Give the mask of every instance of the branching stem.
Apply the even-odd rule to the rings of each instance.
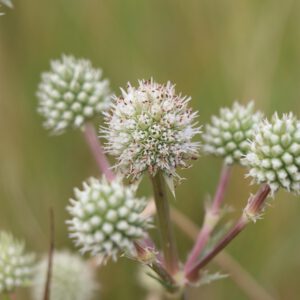
[[[202,227],[198,235],[197,239],[185,265],[185,273],[187,274],[194,267],[198,260],[200,255],[208,241],[215,226],[219,220],[220,216],[220,209],[224,199],[224,195],[229,182],[230,172],[231,167],[225,164],[224,163],[221,173],[217,189],[211,206],[207,208]]]
[[[221,251],[248,225],[251,219],[255,221],[254,217],[260,215],[264,207],[265,201],[271,190],[267,184],[261,187],[255,196],[251,196],[245,209],[241,217],[233,227],[215,246],[212,250],[191,269],[186,275],[186,276],[190,281],[194,281],[198,279],[199,275],[199,271],[204,267]]]

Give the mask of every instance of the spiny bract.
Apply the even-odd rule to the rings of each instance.
[[[242,163],[241,159],[248,151],[250,147],[248,142],[253,136],[254,131],[256,127],[261,120],[262,116],[260,112],[254,113],[254,103],[252,102],[245,106],[241,105],[236,101],[231,108],[221,108],[219,117],[213,116],[211,120],[211,124],[206,125],[205,132],[203,136],[204,143],[203,148],[204,152],[224,158],[226,164]]]
[[[50,300],[91,300],[97,287],[95,279],[95,270],[90,263],[85,262],[81,256],[69,253],[68,251],[55,251],[53,257],[50,291]],[[38,300],[43,299],[48,265],[48,257],[46,257],[40,261],[36,267],[34,279],[33,278],[32,295],[34,300]]]
[[[103,176],[102,180],[91,178],[88,183],[83,183],[83,190],[75,189],[75,200],[71,199],[71,205],[67,208],[73,218],[67,222],[71,233],[70,237],[74,239],[76,246],[80,247],[82,253],[89,252],[94,256],[98,255],[105,260],[111,256],[115,261],[118,254],[126,252],[130,255],[134,255],[135,251],[134,242],[135,241],[144,237],[150,224],[148,219],[144,219],[140,214],[145,207],[147,201],[135,197],[135,188],[131,186],[124,186],[119,178],[110,183]]]
[[[39,101],[38,111],[45,119],[44,126],[54,134],[59,134],[65,131],[66,127],[72,127],[79,128],[83,126],[85,121],[89,120],[98,113],[108,109],[110,102],[110,96],[109,81],[101,78],[102,74],[101,70],[93,68],[90,61],[83,59],[77,59],[72,56],[67,56],[63,55],[61,60],[55,60],[51,62],[51,71],[42,74],[42,80],[39,86],[37,94]]]
[[[299,193],[300,189],[300,122],[292,113],[284,114],[281,119],[276,112],[270,121],[266,120],[261,122],[255,133],[253,141],[250,144],[250,150],[244,160],[245,164],[250,168],[249,175],[258,183],[262,183],[266,182],[270,185],[272,192],[276,192],[280,186],[292,192]]]
[[[24,243],[17,240],[10,234],[6,232],[0,232],[0,293],[8,293],[13,292],[16,288],[21,287],[25,287],[31,284],[31,278],[33,271],[34,255],[25,253]]]
[[[128,82],[127,91],[121,89],[122,93],[121,97],[114,97],[114,101],[110,113],[106,115],[107,126],[104,130],[105,137],[108,141],[106,151],[117,158],[117,170],[133,179],[139,178],[146,169],[154,176],[159,169],[169,176],[176,176],[176,167],[188,167],[187,161],[198,156],[198,149],[199,143],[192,141],[193,137],[200,132],[200,128],[196,127],[195,120],[197,113],[192,111],[188,106],[190,98],[175,94],[175,86],[169,82],[166,84],[159,84],[151,80],[140,80],[137,89]]]

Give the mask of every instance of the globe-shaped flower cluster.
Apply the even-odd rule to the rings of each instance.
[[[176,167],[188,167],[188,160],[196,158],[199,143],[192,141],[193,137],[200,132],[199,128],[195,126],[195,120],[197,113],[192,111],[188,106],[190,98],[184,97],[175,93],[175,87],[169,82],[166,84],[159,84],[152,80],[140,80],[137,89],[128,83],[127,90],[122,90],[122,96],[114,98],[113,106],[109,114],[106,115],[107,127],[104,131],[105,136],[108,141],[106,149],[109,154],[115,156],[117,160],[116,168],[122,174],[129,176],[133,179],[139,178],[144,171],[148,170],[152,176],[159,170],[170,176],[176,175]]]
[[[250,145],[250,149],[244,160],[245,164],[250,168],[249,175],[258,183],[267,183],[270,185],[272,192],[276,192],[281,187],[295,193],[299,193],[300,189],[300,122],[292,113],[288,114],[284,114],[281,119],[276,112],[270,121],[266,120],[260,124]]]
[[[242,163],[241,158],[248,153],[250,147],[248,141],[249,139],[253,138],[253,134],[258,124],[261,120],[262,116],[260,112],[254,112],[254,103],[252,102],[245,106],[235,102],[231,108],[221,108],[219,116],[213,116],[211,120],[211,124],[206,125],[205,131],[203,135],[204,144],[203,147],[205,153],[224,158],[225,164]]]
[[[25,253],[24,245],[25,244],[21,242],[14,239],[12,235],[6,232],[0,232],[0,293],[8,293],[13,292],[16,288],[28,286],[31,282],[31,278],[33,271],[34,255]]]
[[[133,256],[135,252],[134,242],[144,237],[150,225],[150,220],[143,218],[140,214],[145,207],[146,203],[144,199],[139,199],[135,197],[135,188],[131,186],[124,186],[118,178],[110,183],[103,177],[102,181],[91,177],[88,183],[83,184],[83,190],[75,189],[75,199],[71,199],[71,205],[67,208],[73,218],[67,222],[71,233],[70,237],[74,239],[76,245],[81,248],[82,253],[89,252],[94,256],[99,256],[105,260],[110,257],[116,260],[118,253],[125,253]]]
[[[84,261],[84,260],[81,256],[70,253],[66,251],[55,251],[53,257],[52,271],[50,287],[50,300],[91,300],[97,287],[95,276],[95,268],[90,264]],[[40,261],[36,267],[32,288],[32,295],[34,300],[38,300],[43,299],[48,265],[48,257],[46,257]]]
[[[66,56],[64,54],[60,60],[51,61],[51,71],[42,74],[42,80],[39,86],[37,94],[39,102],[38,112],[45,118],[44,126],[54,134],[59,134],[65,131],[66,127],[72,127],[79,128],[83,126],[84,122],[90,119],[98,113],[109,108],[110,102],[110,90],[108,81],[101,78],[102,74],[101,70],[93,68],[90,61],[83,59],[77,59],[72,56]]]

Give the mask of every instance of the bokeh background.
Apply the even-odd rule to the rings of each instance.
[[[31,0],[21,1],[15,0],[15,10],[8,11],[0,20],[0,228],[9,230],[17,236],[25,239],[29,248],[41,254],[48,249],[48,210],[51,205],[55,212],[57,248],[72,248],[64,222],[67,216],[65,207],[74,187],[80,185],[81,181],[92,175],[97,176],[97,169],[79,131],[71,131],[59,137],[51,137],[41,126],[42,121],[36,112],[37,101],[35,94],[41,71],[48,69],[50,59],[57,58],[63,53],[89,58],[95,66],[103,68],[105,76],[110,79],[115,93],[128,82],[152,76],[158,81],[164,82],[170,80],[176,83],[178,91],[192,96],[192,106],[200,112],[199,122],[204,125],[221,106],[230,105],[235,98],[245,102],[255,98],[256,106],[270,116],[274,111],[283,112],[291,111],[300,116],[300,2],[295,0],[228,0],[224,1],[206,0],[108,0]],[[228,247],[228,251],[268,290],[279,299],[299,299],[300,257],[300,204],[299,197],[280,192],[273,201],[263,220],[250,227]],[[200,226],[203,216],[203,199],[215,189],[222,161],[211,157],[202,157],[188,170],[181,173],[187,180],[177,188],[177,200],[172,203]],[[99,271],[99,280],[102,286],[100,299],[144,299],[145,293],[138,285],[135,277],[136,264],[122,258],[118,264],[110,264]],[[244,292],[229,278],[193,291],[193,299],[248,299]],[[226,200],[236,210],[229,216],[235,218],[240,212],[250,192],[255,190],[244,177],[244,170],[235,167]],[[177,230],[181,258],[185,258],[192,242]],[[140,188],[140,194],[152,195],[149,184],[145,179]],[[22,291],[18,299],[27,299],[26,292]],[[94,124],[100,124],[100,115]],[[213,262],[208,268],[215,269]]]

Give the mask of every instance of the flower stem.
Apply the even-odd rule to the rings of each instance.
[[[226,272],[230,274],[230,278],[234,281],[241,290],[246,294],[249,299],[256,300],[274,300],[274,298],[252,277],[250,273],[246,270],[232,257],[224,251],[222,251],[215,257],[214,262]],[[171,210],[171,218],[176,225],[189,237],[196,241],[199,229],[189,218],[173,207]]]
[[[228,185],[230,175],[230,171],[231,167],[225,164],[224,163],[221,173],[216,193],[213,200],[212,205],[208,208],[207,208],[202,227],[198,235],[197,239],[185,265],[185,273],[187,274],[195,265],[201,253],[208,241],[215,226],[219,220],[220,211],[221,205],[223,201],[225,192]]]
[[[161,172],[158,172],[152,179],[152,183],[154,191],[154,196],[158,218],[159,230],[161,237],[162,246],[164,255],[164,260],[165,266],[168,272],[173,275],[178,271],[179,267],[177,251],[173,230],[171,221],[170,216],[170,210],[168,201],[167,196],[166,186]]]
[[[50,210],[50,238],[49,249],[48,258],[47,273],[45,285],[44,294],[43,300],[49,300],[50,298],[50,293],[51,293],[50,289],[52,277],[53,265],[53,258],[55,246],[55,240],[54,233],[55,235],[54,220],[54,215],[52,207]]]
[[[111,169],[103,148],[101,144],[99,139],[98,139],[96,131],[93,125],[89,122],[88,121],[85,125],[84,130],[84,135],[87,143],[100,170],[106,177],[109,181],[114,180],[115,176]]]
[[[265,184],[267,185],[262,186],[255,196],[250,197],[248,204],[245,209],[241,217],[233,227],[217,244],[205,257],[201,260],[186,274],[186,278],[193,282],[198,279],[199,275],[199,271],[205,266],[222,250],[248,225],[251,219],[255,220],[254,216],[259,216],[263,209],[265,201],[271,190],[270,189],[269,185]],[[249,215],[251,216],[249,219]]]
[[[216,214],[218,214],[220,210],[221,204],[223,203],[225,192],[227,188],[230,176],[231,166],[229,166],[226,164],[224,164],[222,168],[220,177],[217,189],[212,205],[212,212]]]

